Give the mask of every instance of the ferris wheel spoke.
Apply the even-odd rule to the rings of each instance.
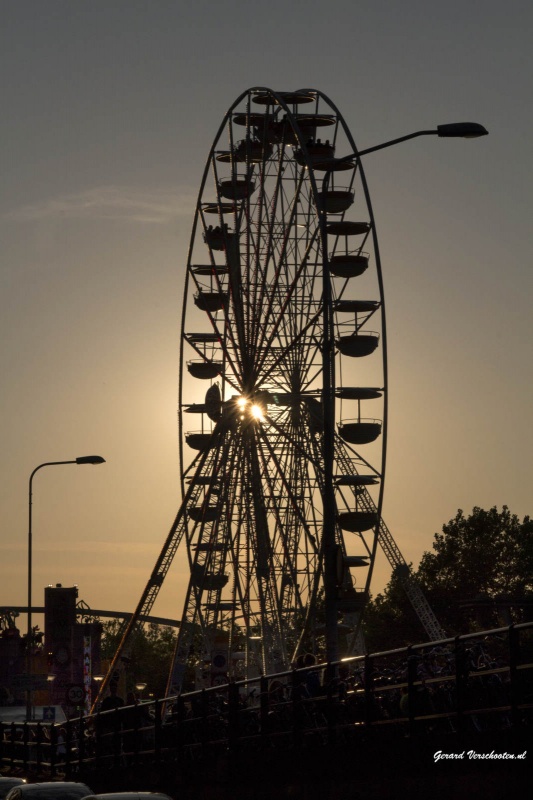
[[[298,585],[298,556],[301,556],[299,540],[300,536],[296,534],[301,528],[308,542],[315,543],[317,538],[312,534],[300,508],[302,501],[302,496],[297,496],[286,477],[286,473],[276,454],[270,446],[269,442],[265,441],[270,456],[273,460],[274,470],[272,475],[269,469],[270,465],[263,452],[261,453],[264,482],[268,489],[274,528],[271,533],[274,551],[279,554],[277,566],[282,577],[282,586],[290,580],[294,589],[295,600],[299,606],[303,607],[301,596]],[[283,508],[276,500],[282,495],[281,490],[282,485],[286,493],[286,500]],[[287,469],[290,463],[286,458],[284,465]],[[276,491],[276,482],[280,488]]]
[[[306,484],[298,474],[295,486],[291,486],[288,477],[296,466],[299,472],[301,468],[300,460],[301,456],[297,456],[295,450],[293,442],[288,442],[291,449],[282,453],[279,458],[271,439],[263,434],[262,439],[271,461],[265,460],[264,465],[265,475],[269,476],[268,466],[272,467],[280,485],[285,491],[284,496],[291,507],[292,514],[301,526],[314,551],[317,552],[316,537],[312,534],[302,509],[304,493],[308,492],[307,497],[312,493],[311,487]],[[276,506],[274,511],[281,530],[282,526],[278,515],[280,509]],[[272,497],[276,497],[268,479],[268,482]],[[284,547],[286,543],[284,539],[283,543]]]
[[[276,216],[279,202],[283,203],[283,190],[282,179],[284,168],[284,151],[280,149],[279,159],[277,163],[277,173],[273,187],[268,194],[265,184],[267,175],[264,170],[262,176],[263,180],[261,188],[257,219],[255,223],[255,257],[254,261],[255,273],[260,279],[256,284],[256,292],[259,287],[258,304],[253,307],[256,312],[262,307],[265,300],[265,293],[268,287],[267,276],[272,255],[277,241],[276,222]],[[254,328],[252,325],[251,336],[255,340]],[[250,219],[250,227],[254,224]]]
[[[253,510],[253,526],[252,537],[255,553],[255,570],[258,588],[262,630],[269,643],[273,665],[278,659],[283,659],[284,647],[280,621],[279,606],[279,599],[273,564],[272,544],[270,539],[266,498],[261,488],[262,484],[258,450],[252,447],[248,450],[247,455],[253,489],[251,509]]]
[[[307,334],[309,329],[313,329],[319,316],[317,313],[308,323],[308,327],[303,329],[293,338],[279,347],[271,345],[266,352],[259,378],[264,383],[270,380],[275,380],[280,375],[285,376],[281,383],[289,388],[294,388],[298,395],[301,391],[302,382],[301,377],[302,370],[301,355],[301,345],[309,341]],[[295,365],[300,365],[298,386],[294,386],[295,376]],[[309,352],[314,352],[315,347],[311,347]]]
[[[264,310],[259,309],[255,330],[258,352],[265,352],[274,339],[283,322],[283,311],[294,296],[298,290],[298,281],[305,268],[304,258],[293,279],[289,281],[287,275],[283,273],[286,266],[285,259],[287,255],[285,246],[283,244],[278,254],[270,253],[270,261],[275,255],[277,263],[272,279],[267,291],[263,288],[262,295],[262,301],[264,305]],[[282,283],[283,278],[287,283]]]
[[[317,231],[302,258],[293,278],[288,281],[282,294],[281,292],[278,278],[264,316],[265,321],[273,320],[268,327],[264,325],[263,332],[262,351],[266,352],[273,343],[280,331],[285,332],[288,325],[294,326],[294,321],[287,320],[285,314],[290,303],[297,303],[301,289],[301,283],[305,276],[308,253],[316,238]],[[288,334],[292,335],[296,331],[290,330]],[[275,314],[274,307],[278,307]],[[299,314],[304,314],[302,309]]]

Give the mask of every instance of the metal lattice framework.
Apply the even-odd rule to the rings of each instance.
[[[357,592],[347,564],[370,575],[380,514],[385,442],[383,426],[385,382],[384,314],[378,249],[372,212],[360,163],[339,158],[355,151],[353,139],[338,109],[319,91],[280,93],[255,88],[243,94],[227,112],[209,155],[200,190],[189,255],[182,322],[180,402],[181,466],[185,502],[183,527],[191,572],[170,686],[179,687],[193,648],[197,665],[209,664],[210,676],[227,676],[231,667],[224,652],[242,651],[241,670],[273,672],[287,667],[304,641],[316,641],[323,574],[322,542],[324,481],[322,404],[324,328],[324,264],[331,275],[330,339],[335,340],[336,372],[354,385],[333,388],[345,409],[351,405],[349,422],[339,416],[336,447],[344,456],[337,466],[335,537],[339,550],[339,604],[345,628],[353,626],[367,596],[364,577]],[[373,510],[360,505],[361,492],[375,492]],[[189,431],[191,414],[198,414],[198,430]],[[352,445],[368,450],[363,457]]]
[[[336,416],[332,450],[335,496],[334,531],[337,553],[337,606],[348,649],[355,647],[361,611],[366,603],[377,545],[381,544],[393,567],[405,563],[381,517],[386,446],[387,357],[383,287],[375,223],[365,178],[351,133],[335,105],[319,91],[278,92],[258,87],[244,92],[226,113],[209,154],[200,187],[186,271],[181,334],[179,407],[180,463],[183,502],[110,669],[111,674],[137,620],[150,611],[179,547],[185,550],[190,572],[168,692],[181,688],[187,668],[195,667],[197,683],[286,669],[302,647],[321,649],[320,611],[324,577],[324,401],[330,399]],[[333,343],[326,382],[323,350]],[[356,586],[352,568],[361,576]],[[239,651],[237,663],[229,654]]]

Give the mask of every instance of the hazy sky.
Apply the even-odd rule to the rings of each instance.
[[[180,503],[176,409],[182,287],[194,207],[205,160],[226,108],[249,86],[267,86],[280,91],[312,86],[323,91],[339,106],[360,148],[445,122],[478,121],[488,128],[491,136],[475,141],[422,138],[367,157],[365,167],[375,212],[384,270],[390,362],[390,429],[384,517],[406,559],[416,564],[437,530],[461,508],[507,504],[520,517],[531,512],[532,394],[532,167],[533,6],[529,0],[402,0],[271,0],[266,4],[249,0],[1,0],[0,9],[1,152],[0,217],[1,245],[0,369],[2,396],[1,441],[0,606],[26,603],[28,477],[38,463],[97,453],[108,459],[102,467],[50,467],[37,474],[34,486],[34,599],[41,603],[46,584],[79,585],[80,595],[91,607],[131,611],[139,598]],[[179,618],[185,575],[177,562],[153,613]],[[381,589],[391,573],[381,557],[373,589]]]

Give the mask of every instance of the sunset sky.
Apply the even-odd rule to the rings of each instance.
[[[182,289],[194,208],[206,157],[224,113],[239,94],[252,85],[287,91],[310,86],[321,90],[338,105],[360,149],[445,122],[478,121],[491,133],[479,140],[421,138],[366,157],[365,169],[375,212],[385,279],[390,367],[390,428],[384,518],[406,559],[416,564],[444,523],[462,509],[507,505],[521,517],[532,513],[533,261],[532,252],[533,6],[529,0],[403,0],[270,1],[238,0],[5,0],[0,5],[0,40],[2,179],[0,186],[1,275],[0,310],[1,440],[0,607],[26,604],[28,479],[37,464],[96,453],[107,459],[103,466],[50,467],[37,474],[34,485],[34,600],[41,604],[46,584],[79,585],[79,594],[92,608],[131,611],[137,602],[179,506],[177,403]],[[179,618],[185,577],[179,558],[153,611],[160,616]],[[382,590],[391,573],[383,556],[376,569],[374,591]]]

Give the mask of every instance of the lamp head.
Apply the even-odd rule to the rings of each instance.
[[[437,126],[437,132],[439,137],[454,138],[477,138],[488,134],[488,131],[480,124],[472,122],[465,122],[461,123],[457,123],[445,124]]]
[[[103,457],[96,455],[88,455],[90,456],[79,457],[75,459],[76,464],[94,464],[92,465],[98,464],[105,463],[105,459]]]

